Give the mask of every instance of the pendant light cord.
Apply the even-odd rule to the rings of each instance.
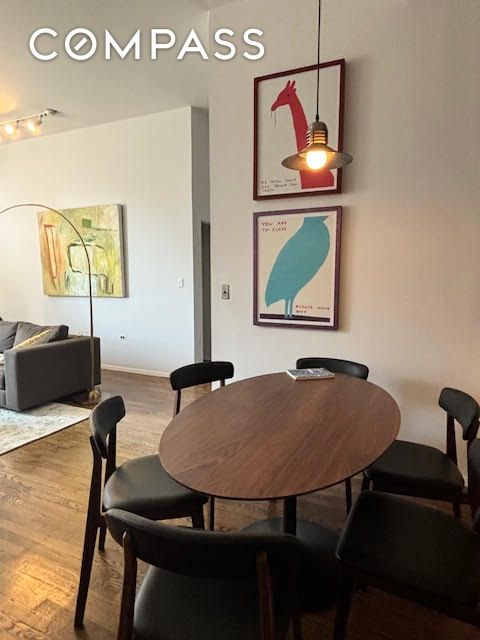
[[[317,79],[316,102],[316,120],[318,123],[320,119],[319,114],[319,87],[320,69],[319,64],[320,66],[320,56],[321,34],[321,20],[322,0],[319,0],[318,13],[318,27],[317,50]]]

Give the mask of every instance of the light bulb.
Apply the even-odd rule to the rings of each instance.
[[[38,128],[35,122],[31,120],[28,120],[26,123],[26,127],[30,132],[34,134],[37,133]]]
[[[13,137],[14,136],[16,132],[16,128],[11,123],[7,123],[4,127],[4,129],[7,135],[11,137]]]
[[[316,150],[307,152],[306,157],[306,161],[309,168],[313,170],[318,170],[324,168],[327,162],[327,152],[323,150]]]

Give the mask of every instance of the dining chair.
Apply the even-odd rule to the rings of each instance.
[[[83,551],[74,623],[75,628],[83,624],[97,536],[99,530],[99,550],[103,552],[105,545],[106,526],[104,516],[105,511],[112,508],[120,508],[154,520],[162,520],[180,517],[191,517],[193,527],[204,528],[203,506],[208,500],[207,496],[192,491],[175,482],[162,467],[158,454],[132,459],[117,467],[116,462],[116,445],[117,425],[126,415],[123,399],[119,396],[113,396],[103,401],[94,408],[90,418],[90,441],[93,457],[93,462]],[[104,487],[102,499],[102,483]]]
[[[371,584],[399,596],[412,600],[455,618],[480,626],[480,522],[480,440],[476,440],[469,449],[469,480],[471,509],[474,514],[473,529],[452,516],[435,509],[420,505],[401,497],[370,491],[362,493],[351,511],[337,549],[337,556],[341,562],[342,576],[334,634],[334,640],[345,640],[349,613],[356,582],[359,578],[363,584]]]
[[[181,406],[182,390],[192,387],[217,382],[223,387],[227,379],[233,378],[234,374],[234,366],[231,362],[221,361],[206,362],[196,363],[184,366],[173,371],[170,375],[170,381],[172,389],[176,392],[174,404],[173,417],[175,417],[180,411]],[[215,525],[215,500],[213,496],[209,499],[209,527],[213,532]]]
[[[124,574],[118,640],[146,639],[180,640],[282,640],[292,625],[295,640],[301,640],[301,630],[296,598],[296,573],[302,546],[295,536],[283,534],[257,535],[203,531],[161,524],[118,509],[106,512],[106,522],[111,535],[124,549]],[[137,558],[149,565],[144,579],[136,595]]]
[[[446,424],[447,428],[446,453],[431,446],[400,440],[396,440],[383,456],[364,472],[363,490],[371,488],[377,491],[443,501],[452,502],[455,517],[461,517],[461,504],[468,504],[469,500],[463,476],[457,465],[457,452],[455,428],[455,421],[462,427],[462,436],[467,445],[467,451],[478,434],[480,410],[478,403],[468,394],[452,388],[443,388],[439,398],[439,405],[447,414]]]
[[[324,357],[305,357],[297,360],[296,369],[325,368],[334,373],[344,374],[366,380],[368,379],[369,369],[366,365],[347,360]],[[347,515],[350,511],[352,506],[352,487],[351,480],[349,477],[345,482],[346,507]]]

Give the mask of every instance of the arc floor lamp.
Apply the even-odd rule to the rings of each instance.
[[[93,309],[93,296],[92,277],[91,260],[84,240],[80,232],[70,220],[62,213],[58,210],[42,204],[32,203],[19,203],[0,210],[0,216],[5,213],[22,208],[35,208],[49,211],[61,217],[73,230],[78,237],[84,249],[86,258],[88,274],[88,286],[89,316],[90,330],[89,334],[90,344],[90,385],[88,391],[88,403],[92,404],[98,402],[101,396],[100,390],[96,388],[95,381],[95,351],[94,332]]]

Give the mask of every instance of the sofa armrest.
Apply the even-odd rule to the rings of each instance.
[[[90,387],[90,339],[86,337],[72,337],[67,339],[20,349],[12,349],[5,351],[5,376],[6,408],[21,410],[63,398],[67,396],[83,392]],[[95,337],[95,383],[100,385],[100,340]]]

